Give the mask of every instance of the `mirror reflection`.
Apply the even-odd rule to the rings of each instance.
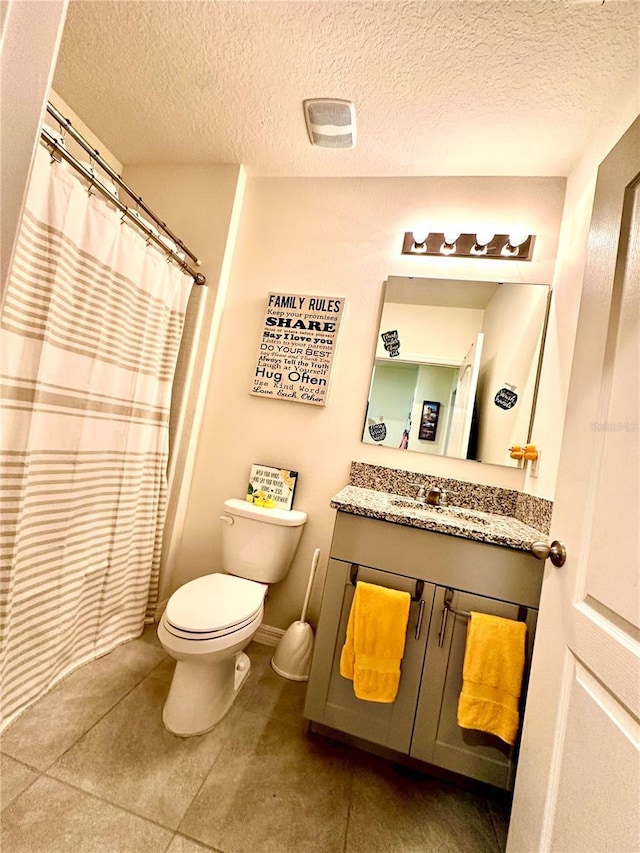
[[[431,454],[517,467],[519,462],[510,458],[509,447],[529,442],[550,296],[549,285],[390,277],[384,286],[384,299],[362,442]]]

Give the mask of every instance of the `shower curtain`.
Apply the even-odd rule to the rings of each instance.
[[[167,429],[173,376],[192,279],[131,225],[69,167],[55,160],[39,145],[0,324],[0,384],[1,388],[0,459],[2,559],[0,582],[0,621],[2,632],[0,732],[33,701],[71,671],[141,633],[145,620],[151,621],[157,594],[161,541],[166,499]]]

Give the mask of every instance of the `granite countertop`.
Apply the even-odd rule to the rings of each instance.
[[[510,516],[455,506],[437,507],[419,504],[416,500],[401,495],[348,485],[332,497],[331,506],[339,511],[455,536],[528,552],[533,542],[540,541],[548,542],[548,535]]]

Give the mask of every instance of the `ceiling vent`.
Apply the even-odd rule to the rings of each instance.
[[[336,99],[308,99],[303,102],[306,124],[310,140],[312,145],[336,149],[354,147],[356,142],[356,132],[355,109],[354,105],[351,101]]]

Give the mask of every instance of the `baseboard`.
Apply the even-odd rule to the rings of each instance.
[[[168,598],[160,601],[156,604],[154,615],[154,622],[159,622],[163,614],[165,609],[168,602]]]
[[[254,641],[268,646],[277,646],[285,631],[281,629],[268,625],[262,624],[256,633],[253,638]]]

